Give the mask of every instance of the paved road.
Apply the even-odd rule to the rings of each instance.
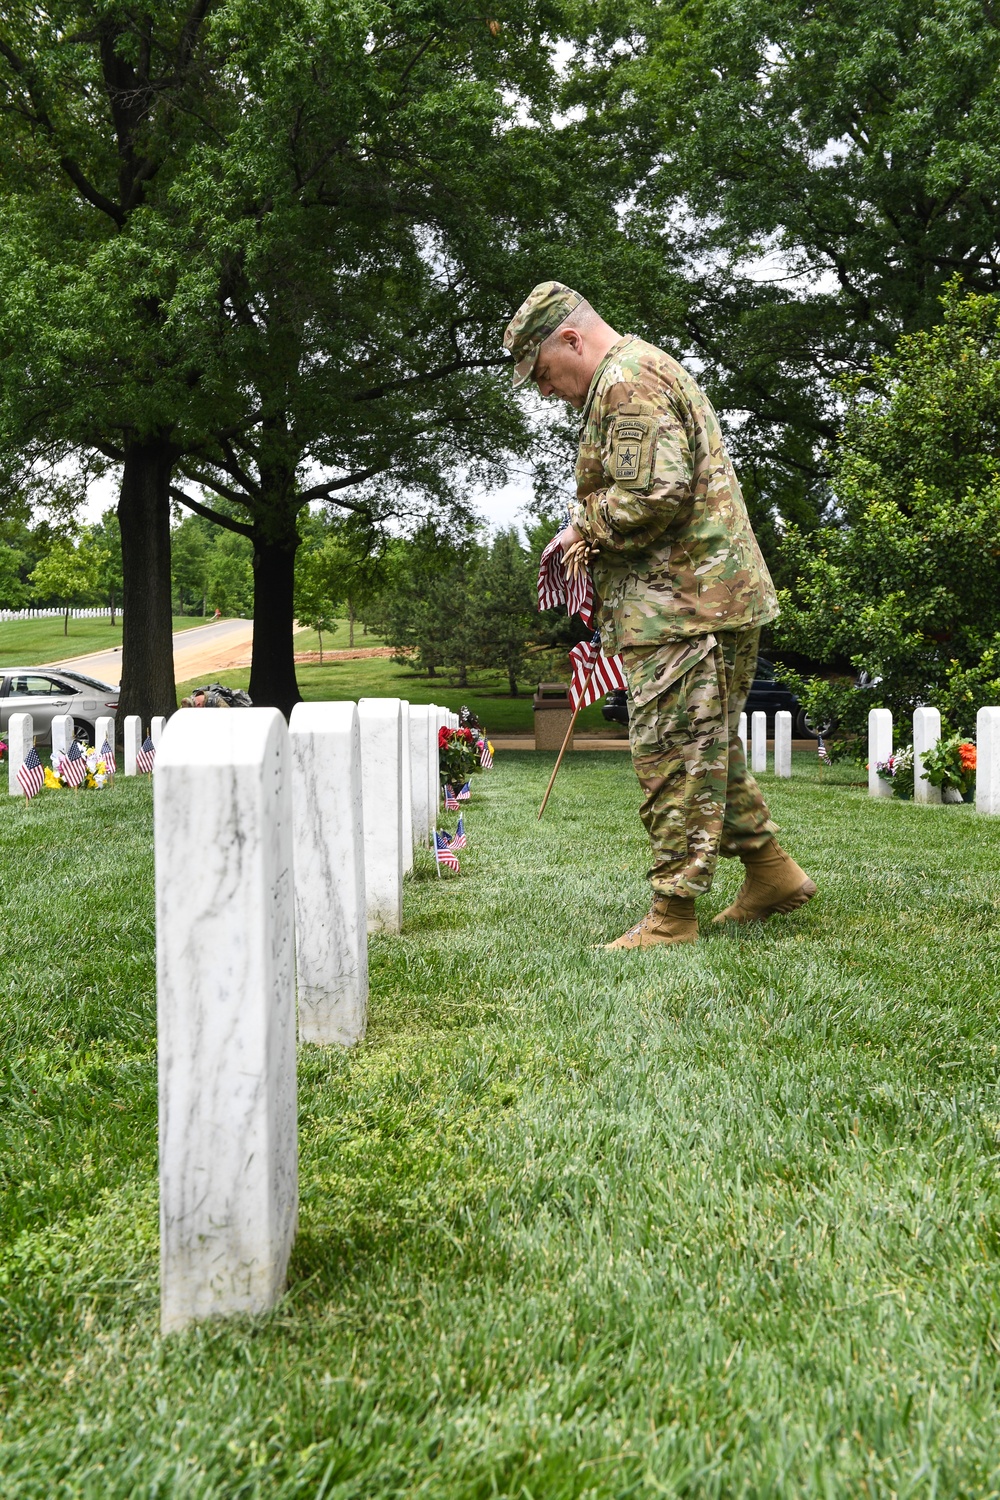
[[[207,680],[214,674],[249,663],[253,634],[253,622],[249,620],[222,620],[175,633],[173,639],[175,677],[179,683],[198,677]],[[121,676],[121,647],[44,665],[70,667],[114,686],[119,685]]]

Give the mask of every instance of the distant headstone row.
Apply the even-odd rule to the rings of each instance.
[[[45,618],[65,618],[67,612],[64,608],[29,608],[18,610],[0,610],[0,622]],[[68,611],[69,617],[74,619],[93,618],[121,622],[122,612],[120,608],[113,611],[107,607],[94,607],[90,608],[73,608]]]
[[[403,875],[413,864],[413,846],[430,844],[440,799],[438,731],[459,721],[448,710],[391,699],[363,699],[358,703],[297,704],[288,726],[276,709],[247,709],[224,714],[184,709],[172,718],[159,744],[154,781],[161,1193],[161,1323],[166,1332],[208,1315],[265,1310],[280,1296],[297,1223],[297,1174],[295,1040],[297,979],[299,1036],[304,1042],[353,1044],[365,1035],[368,993],[367,933],[401,930]]]
[[[28,713],[10,714],[8,733],[8,790],[11,795],[22,796],[22,789],[17,779],[17,774],[34,742],[34,728],[32,715]],[[123,719],[124,775],[134,776],[138,775],[137,758],[143,742],[142,722],[138,715],[128,715]],[[60,756],[66,754],[75,731],[73,715],[58,715],[53,718],[51,728],[52,762],[56,764]],[[94,747],[99,753],[106,741],[115,746],[115,718],[110,715],[97,717],[94,730]],[[154,749],[158,746],[166,721],[165,716],[154,716],[150,722],[150,736]]]
[[[983,706],[977,714],[975,781],[975,805],[978,813],[1000,815],[1000,706]],[[939,710],[931,706],[920,706],[914,711],[912,727],[914,802],[926,805],[939,805],[943,801],[940,787],[931,784],[924,776],[924,760],[941,739],[941,719]],[[879,708],[870,710],[868,721],[868,795],[875,797],[892,797],[892,783],[878,773],[878,767],[888,764],[893,753],[893,719],[890,709]]]
[[[758,710],[751,717],[752,734],[749,743],[749,757],[748,752],[747,713],[742,713],[739,718],[738,737],[751,770],[755,772],[767,772],[767,714]],[[792,716],[790,712],[782,710],[774,714],[774,774],[779,777],[791,778]]]

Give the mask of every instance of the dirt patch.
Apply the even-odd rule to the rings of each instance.
[[[376,658],[390,658],[396,653],[392,647],[369,647],[367,648],[348,648],[323,651],[322,658],[323,665],[333,661],[343,661]],[[294,658],[296,664],[320,664],[320,655],[319,651],[297,652]]]

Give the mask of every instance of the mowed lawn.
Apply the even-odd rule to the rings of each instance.
[[[533,700],[540,669],[529,661],[525,675],[518,683],[518,697],[512,699],[505,674],[472,669],[467,687],[458,687],[454,672],[442,669],[432,677],[385,657],[337,657],[336,652],[350,650],[347,621],[340,621],[336,632],[323,634],[324,662],[299,662],[295,668],[302,698],[312,701],[347,701],[363,696],[397,696],[417,704],[436,703],[455,712],[466,704],[493,735],[531,735],[533,731]],[[599,702],[583,710],[576,721],[579,733],[624,734],[625,730],[604,720]],[[247,689],[251,672],[247,669],[224,672],[217,679],[226,685]],[[301,631],[294,638],[296,654],[319,650],[315,631]],[[364,634],[356,625],[354,650],[361,651],[385,645],[380,637]],[[179,699],[206,681],[205,677],[178,685]]]
[[[122,625],[120,614],[113,626],[108,619],[95,618],[69,619],[67,633],[62,618],[48,617],[18,621],[0,621],[0,668],[64,660],[122,646]],[[189,629],[212,622],[193,616],[173,617],[173,632]]]
[[[271,1497],[337,1500],[697,1496],[993,1496],[1000,1485],[1000,1097],[998,1093],[999,824],[971,812],[874,801],[801,761],[792,783],[764,779],[786,841],[822,888],[811,907],[752,932],[711,931],[697,948],[612,954],[593,950],[645,910],[643,843],[627,756],[578,754],[565,768],[543,822],[535,816],[552,757],[509,754],[475,784],[461,877],[437,881],[427,854],[406,884],[404,935],[373,940],[369,1039],[355,1051],[300,1050],[301,1223],[288,1294],[273,1316],[210,1325],[163,1341],[158,1334],[153,897],[149,783],[0,804],[2,1115],[0,1492],[6,1497]],[[725,863],[702,920],[731,898],[740,871]]]

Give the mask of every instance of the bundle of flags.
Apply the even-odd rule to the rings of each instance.
[[[151,739],[147,734],[141,747],[136,753],[136,768],[138,772],[145,774],[152,773],[155,760],[155,750]]]
[[[602,651],[600,632],[596,630],[590,641],[580,643],[569,652],[572,672],[569,694],[574,710],[587,706],[608,692],[627,688],[622,660],[618,654],[608,657]]]
[[[24,794],[27,802],[44,787],[44,771],[36,748],[32,745],[16,773],[16,778]]]
[[[567,577],[563,565],[561,548],[556,537],[548,545],[541,556],[538,580],[538,606],[540,610],[555,608],[565,605],[568,614],[578,614],[587,628],[594,626],[594,593],[592,581],[588,573],[584,573],[571,580]]]
[[[593,584],[588,572],[570,580],[564,571],[561,548],[557,537],[548,544],[542,555],[538,580],[539,610],[565,605],[567,613],[579,615],[585,626],[593,628],[595,608]],[[578,644],[570,653],[572,668],[570,699],[575,710],[586,706],[610,691],[627,688],[621,657],[616,655],[609,658],[602,652],[599,632],[595,631],[591,641]]]

